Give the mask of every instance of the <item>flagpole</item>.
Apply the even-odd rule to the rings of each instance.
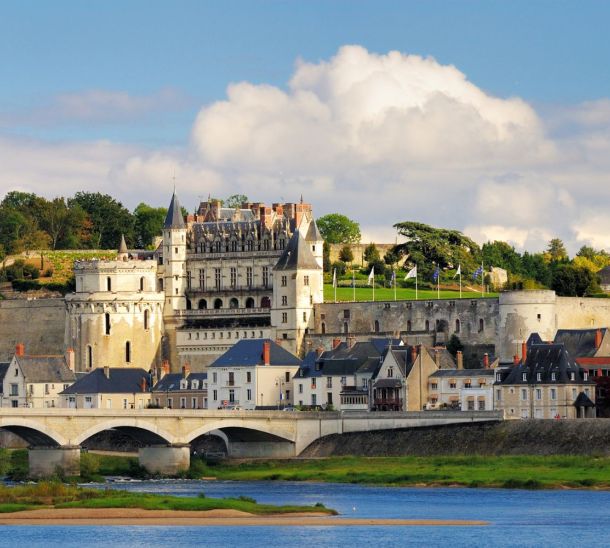
[[[462,299],[462,279],[461,270],[460,273],[459,277],[460,291],[460,299]]]
[[[394,286],[394,301],[398,300],[397,299],[396,282],[396,275],[394,271],[393,270]]]
[[[483,261],[481,264],[481,270],[482,288],[482,297],[485,297],[485,289],[484,282],[485,284],[484,278],[484,274]]]
[[[437,280],[437,300],[440,300],[440,270],[438,271]]]
[[[416,288],[415,297],[417,301],[418,299],[418,274],[416,269],[415,284],[415,290]]]
[[[373,303],[375,300],[375,281],[374,274],[372,278],[373,295]],[[374,270],[373,271],[374,273]]]
[[[355,272],[352,267],[352,277],[353,295],[353,301],[356,302],[356,295],[355,276]]]

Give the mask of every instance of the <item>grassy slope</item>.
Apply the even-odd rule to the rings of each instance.
[[[394,290],[390,288],[375,288],[375,301],[389,301],[394,300]],[[396,294],[397,300],[415,300],[415,290],[410,288],[396,288]],[[373,292],[372,288],[356,288],[356,301],[373,301]],[[353,301],[353,288],[337,287],[337,301]],[[432,300],[437,299],[437,294],[436,290],[418,290],[418,300]],[[325,302],[334,302],[334,289],[331,284],[325,284],[324,289],[324,296]],[[440,299],[459,299],[459,291],[440,290]],[[462,298],[481,298],[481,294],[477,292],[462,291]],[[486,297],[498,296],[496,293],[485,294]]]
[[[239,464],[228,463],[208,468],[205,473],[223,480],[262,480],[319,481],[395,485],[455,485],[491,487],[557,488],[562,487],[590,487],[610,489],[610,457],[560,456],[504,456],[498,457],[444,456],[440,457],[389,457],[385,458],[335,457],[324,459],[289,461],[255,461]]]

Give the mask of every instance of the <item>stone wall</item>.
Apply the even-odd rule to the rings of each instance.
[[[30,300],[18,299],[0,301],[0,361],[9,361],[13,357],[16,343],[24,343],[27,354],[63,354],[65,350],[64,345],[64,334],[66,314],[66,308],[63,298],[31,299]]]
[[[354,264],[358,266],[364,266],[366,262],[363,257],[365,248],[371,244],[365,243],[361,243],[359,244],[350,244],[354,258]],[[339,255],[340,251],[344,246],[346,244],[330,244],[330,258],[331,262],[339,261]],[[392,249],[395,244],[375,244],[380,255],[380,258],[383,259],[386,253]],[[399,262],[400,265],[405,261],[403,257]]]

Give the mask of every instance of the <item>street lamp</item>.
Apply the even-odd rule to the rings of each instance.
[[[278,386],[279,390],[278,411],[280,407],[282,400],[282,386],[284,383],[284,381],[282,377],[278,376],[275,380],[276,380],[276,386]]]

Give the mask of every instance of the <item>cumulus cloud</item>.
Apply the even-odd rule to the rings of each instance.
[[[124,146],[119,143],[59,144],[0,142],[0,162],[9,157],[9,171],[0,174],[0,190],[20,184],[34,184],[66,193],[60,181],[64,173],[64,184],[104,189],[132,199],[165,202],[175,174],[183,203],[195,204],[200,196],[242,193],[261,201],[296,200],[301,194],[313,204],[317,215],[338,211],[360,221],[364,237],[394,241],[393,223],[409,219],[464,230],[480,241],[505,238],[519,248],[542,249],[550,237],[561,236],[573,252],[583,243],[598,244],[605,240],[594,227],[604,228],[604,210],[610,202],[610,99],[536,110],[523,99],[495,97],[478,87],[454,66],[440,64],[433,58],[395,52],[379,55],[358,46],[344,46],[331,59],[314,62],[299,60],[285,88],[239,81],[228,86],[226,98],[201,107],[191,129],[189,147],[181,150]],[[173,101],[171,93],[143,101],[115,93],[94,92],[56,99],[57,110],[64,116],[95,122],[98,117],[138,115]]]

